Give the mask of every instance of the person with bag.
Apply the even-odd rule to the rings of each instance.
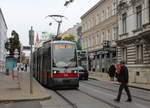
[[[128,80],[129,78],[128,73],[128,69],[125,65],[125,63],[126,62],[122,61],[120,63],[120,72],[118,72],[118,80],[120,83],[120,85],[118,95],[116,99],[114,99],[114,101],[119,102],[120,102],[122,91],[124,88],[126,92],[127,93],[128,99],[127,98],[126,102],[131,102],[132,100],[130,92],[128,86]]]
[[[116,64],[116,70],[115,75],[116,81],[118,81],[118,77],[120,72],[120,64]]]

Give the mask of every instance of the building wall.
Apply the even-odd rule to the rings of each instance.
[[[77,36],[76,37],[76,42],[78,40],[78,36],[77,31],[78,27],[82,26],[81,25],[81,23],[78,23],[75,25],[71,28],[70,28],[63,33],[66,34]]]
[[[129,69],[130,75],[130,81],[135,82],[149,82],[148,80],[150,77],[150,69],[149,71],[150,65],[150,42],[149,44],[150,36],[150,10],[149,12],[150,1],[148,0],[124,0],[125,3],[124,8],[122,8],[118,9],[118,27],[119,27],[118,31],[117,44],[117,48],[118,52],[117,53],[118,57],[118,62],[122,60],[125,60],[127,65]],[[137,11],[137,7],[140,6],[142,7],[141,11],[142,15],[142,24],[140,28],[138,27],[137,26],[137,15],[138,17]],[[123,17],[122,17],[125,12],[127,15],[126,19],[127,29],[126,33],[123,33]],[[118,7],[119,5],[122,2],[118,2]]]
[[[7,39],[7,28],[2,12],[0,8],[0,71],[2,71],[3,66],[4,68],[5,61],[6,51],[5,47],[5,43]]]
[[[116,30],[117,32],[116,23],[117,25],[116,6],[117,6],[116,3],[117,0],[113,0],[113,3],[112,0],[101,0],[94,6],[82,16],[81,16],[83,32],[82,36],[83,38],[83,42],[82,46],[83,50],[87,50],[95,55],[95,56],[94,60],[89,61],[92,62],[93,65],[90,67],[95,68],[97,69],[95,70],[101,71],[101,69],[105,67],[108,64],[110,64],[112,63],[108,60],[112,58],[106,57],[107,55],[104,51],[103,46],[103,42],[104,40],[108,40],[110,44],[110,48],[115,48],[116,46],[115,42],[117,33]],[[94,54],[96,53],[103,53],[101,54]],[[106,67],[108,68],[109,65]],[[99,50],[100,52],[97,51]],[[109,54],[109,51],[108,52]]]

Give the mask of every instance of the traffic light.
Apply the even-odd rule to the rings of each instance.
[[[109,48],[109,41],[108,40],[104,40],[103,43],[103,48]]]

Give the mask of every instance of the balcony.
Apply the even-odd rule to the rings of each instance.
[[[128,4],[125,2],[127,1],[121,0],[118,5],[117,8],[117,12],[122,12],[120,11],[124,10],[128,8]]]
[[[130,0],[130,4],[133,6],[135,6],[135,4],[141,2],[141,0]]]

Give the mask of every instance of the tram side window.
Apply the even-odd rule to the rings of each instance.
[[[44,50],[43,55],[43,70],[45,73],[46,69],[46,55]]]
[[[50,47],[47,51],[47,67],[48,65],[47,69],[50,70],[52,69],[50,69],[51,65],[51,51],[50,53],[51,49]]]

